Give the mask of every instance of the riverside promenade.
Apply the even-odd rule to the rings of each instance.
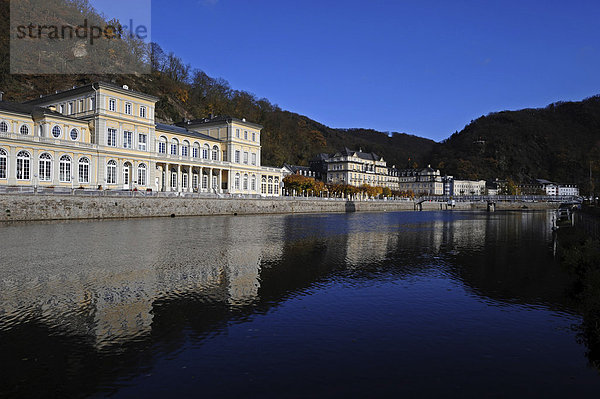
[[[200,194],[158,193],[106,191],[74,190],[67,192],[21,192],[0,194],[0,221],[25,221],[132,218],[223,215],[322,213],[370,212],[413,211],[418,210],[429,211],[484,210],[488,209],[489,199],[479,198],[461,199],[451,206],[443,199],[424,199],[351,200],[340,198],[298,197],[243,197]],[[514,198],[496,201],[494,210],[539,210],[556,209],[560,204],[560,200],[548,201]]]

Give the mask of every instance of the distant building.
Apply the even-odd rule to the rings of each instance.
[[[387,186],[388,180],[388,170],[386,161],[380,156],[372,152],[367,153],[360,150],[357,151],[344,148],[345,149],[324,160],[327,165],[326,178],[326,182],[332,184],[346,184],[354,186],[359,186],[366,184],[373,186]]]
[[[496,182],[492,182],[488,181],[487,183],[486,181],[486,195],[494,196],[499,194],[499,184]]]
[[[310,170],[315,173],[315,178],[321,180],[326,181],[327,168],[328,168],[326,161],[330,158],[330,155],[326,153],[321,153],[309,160]]]
[[[444,183],[442,179],[440,171],[432,168],[429,164],[428,167],[421,169],[407,169],[399,170],[399,191],[411,191],[415,194],[420,195],[444,195]]]
[[[400,173],[398,169],[395,168],[395,166],[391,166],[393,167],[388,167],[388,184],[387,186],[393,191],[398,191],[400,190],[399,181],[399,177]]]
[[[522,195],[536,195],[559,196],[579,196],[579,190],[576,184],[560,184],[544,179],[535,179],[533,181],[519,185],[519,190]]]
[[[315,178],[317,174],[308,167],[304,166],[292,165],[285,163],[284,164],[282,168],[282,172],[284,177],[292,174],[302,175],[303,176]]]
[[[471,180],[457,180],[452,177],[454,176],[446,176],[442,178],[444,185],[444,194],[451,196],[478,195],[486,195],[486,181],[482,180],[475,181]]]

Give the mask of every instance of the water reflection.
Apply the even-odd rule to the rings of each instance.
[[[158,361],[181,352],[190,341],[194,347],[219,334],[228,324],[245,322],[254,315],[265,315],[291,298],[341,286],[379,284],[383,281],[406,282],[418,275],[435,281],[452,280],[483,300],[532,305],[572,312],[564,294],[569,281],[545,248],[550,241],[547,213],[414,213],[222,217],[5,225],[0,227],[0,351],[5,369],[0,394],[40,396],[48,392],[66,396],[85,396],[98,392],[116,392],[130,378],[147,374]],[[431,307],[440,305],[432,298]]]

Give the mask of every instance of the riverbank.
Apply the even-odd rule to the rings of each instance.
[[[415,204],[411,201],[348,201],[328,199],[268,198],[253,199],[235,198],[199,198],[171,197],[167,198],[107,196],[98,197],[58,195],[0,194],[0,221],[23,221],[132,218],[157,217],[221,215],[276,214],[311,213],[378,212],[405,211],[415,211]],[[555,209],[559,203],[534,202],[498,202],[495,210],[536,210]],[[487,202],[457,202],[453,210],[487,210]],[[446,210],[446,204],[438,202],[423,202],[422,210]]]

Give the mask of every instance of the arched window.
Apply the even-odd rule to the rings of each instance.
[[[262,176],[261,179],[261,193],[263,194],[267,194],[267,180],[266,176]]]
[[[178,155],[178,152],[179,142],[177,139],[173,139],[172,144],[171,142],[171,147],[170,154],[173,155]]]
[[[78,139],[79,135],[79,131],[75,128],[72,128],[70,132],[70,139],[74,141]]]
[[[143,186],[147,185],[147,172],[146,174],[147,169],[146,165],[142,163],[138,165],[138,185]]]
[[[42,153],[39,158],[39,177],[40,181],[52,181],[52,157],[47,153]]]
[[[52,129],[52,136],[55,138],[59,138],[61,135],[62,131],[60,127],[61,126],[55,125]]]
[[[274,194],[279,194],[279,177],[275,177],[274,180]]]
[[[71,182],[71,159],[68,155],[64,155],[60,158],[59,163],[59,178],[60,182]]]
[[[20,133],[24,135],[28,135],[29,133],[29,127],[26,125],[22,125],[20,128]]]
[[[238,190],[240,189],[240,174],[238,173],[236,173],[234,183],[234,187],[237,191]]]
[[[188,177],[189,179],[188,170],[183,168],[181,170],[181,183],[182,189],[187,189],[188,187]]]
[[[6,179],[8,174],[7,171],[7,152],[3,149],[0,148],[0,179]]]
[[[181,155],[185,157],[189,156],[189,149],[190,145],[188,141],[186,140],[184,140],[182,144],[181,151]]]
[[[268,179],[268,194],[273,194],[273,179],[274,178],[270,177]]]
[[[206,190],[208,187],[208,175],[204,174],[202,176],[202,189]]]
[[[251,182],[251,191],[256,191],[256,175],[252,175]]]
[[[30,154],[25,151],[20,151],[17,155],[17,159],[16,178],[19,180],[30,180]]]
[[[7,133],[9,127],[7,123],[3,121],[1,121],[0,124],[0,133]]]
[[[209,155],[209,152],[210,148],[208,144],[206,144],[203,146],[202,157],[204,159],[208,159]]]
[[[200,147],[198,143],[196,141],[193,145],[192,152],[192,157],[194,158],[198,158],[200,153]]]
[[[212,160],[214,161],[218,161],[219,159],[219,147],[215,145],[212,150]]]
[[[248,190],[248,175],[246,174],[244,174],[243,181],[243,190]]]
[[[107,184],[116,184],[117,182],[117,175],[116,168],[117,170],[117,165],[116,161],[112,160],[109,160],[107,164],[107,174],[106,178]]]
[[[166,137],[162,136],[161,136],[158,142],[158,153],[162,154],[166,154],[167,145],[167,141]]]
[[[89,183],[89,168],[90,162],[88,158],[83,157],[79,159],[78,166],[78,179],[79,183],[85,184]]]
[[[176,189],[178,186],[178,174],[177,169],[173,168],[171,170],[171,187],[172,189]]]

